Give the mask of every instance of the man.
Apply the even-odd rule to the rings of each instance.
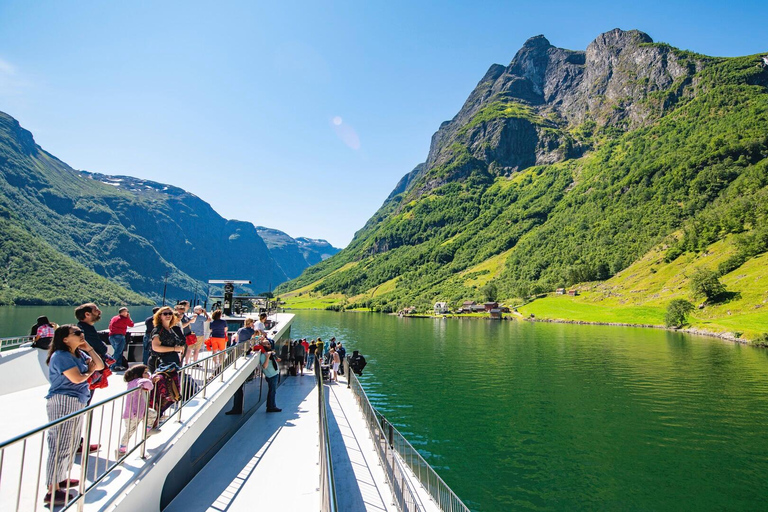
[[[86,303],[79,306],[75,309],[75,316],[78,321],[77,325],[83,332],[85,340],[95,351],[106,365],[107,359],[107,348],[93,325],[101,319],[101,311],[95,303]],[[89,444],[89,453],[94,452],[99,450],[101,444]],[[81,438],[77,453],[83,453],[83,439]],[[95,389],[91,389],[89,399],[87,405],[91,404]]]
[[[308,369],[314,372],[314,363],[317,349],[317,345],[315,340],[313,339],[311,343],[310,343],[308,347],[307,366]]]
[[[145,332],[143,340],[143,351],[142,360],[144,365],[147,365],[151,354],[151,341],[152,337],[151,334],[155,327],[154,324],[154,316],[161,307],[154,307],[152,311],[152,315],[145,319]]]
[[[353,372],[357,375],[362,375],[363,369],[367,363],[364,357],[355,349],[352,356],[349,361],[349,365]]]
[[[265,336],[260,339],[264,351],[260,353],[260,362],[262,370],[268,385],[267,404],[266,413],[275,413],[283,411],[279,408],[277,408],[275,399],[279,373],[279,368],[277,363],[280,362],[273,350],[270,342]]]
[[[266,337],[268,336],[267,329],[265,325],[267,318],[266,312],[259,315],[259,320],[254,324],[254,329],[258,335]]]
[[[193,363],[197,362],[200,350],[204,341],[205,327],[205,323],[211,321],[211,318],[202,306],[198,305],[193,308],[194,313],[189,327],[194,335],[196,336],[196,343],[188,348],[185,364]]]
[[[341,342],[338,342],[336,348],[337,351],[340,358],[340,362],[341,362],[339,373],[343,375],[344,373],[344,363],[346,356],[346,350],[343,346]]]
[[[304,363],[309,369],[309,365],[307,365],[307,361],[309,350],[309,343],[308,343],[306,338],[301,339],[301,343],[304,348],[305,354],[305,358]]]
[[[87,303],[79,306],[75,310],[75,315],[78,321],[77,325],[84,333],[85,340],[97,353],[104,362],[108,352],[106,344],[100,339],[99,335],[94,326],[101,318],[101,311],[95,303]]]
[[[115,363],[109,368],[115,372],[119,372],[127,370],[128,363],[124,356],[124,351],[126,347],[126,339],[127,329],[134,326],[134,323],[130,317],[129,311],[127,307],[121,307],[118,311],[118,315],[114,316],[109,323],[109,341],[113,348]]]
[[[299,367],[300,375],[304,376],[305,355],[306,355],[304,347],[300,340],[295,343],[293,350],[293,357],[294,365]]]
[[[178,318],[178,323],[173,328],[185,341],[187,336],[193,334],[189,326],[192,321],[191,316],[186,313],[189,305],[189,301],[180,301],[174,308],[176,317]],[[182,362],[187,359],[187,354],[191,351],[188,345],[185,345],[184,352],[182,358]]]

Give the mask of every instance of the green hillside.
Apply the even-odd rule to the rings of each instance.
[[[455,305],[464,300],[484,300],[491,282],[499,299],[525,298],[579,283],[616,279],[654,248],[667,243],[666,261],[680,261],[681,255],[701,253],[730,235],[751,231],[759,241],[768,212],[768,74],[759,55],[735,58],[710,58],[647,42],[649,38],[614,30],[594,42],[595,61],[581,65],[580,54],[548,46],[538,40],[526,44],[507,68],[489,70],[460,112],[435,135],[427,164],[403,191],[391,197],[357,234],[348,248],[279,288],[282,293],[301,288],[306,296],[343,296],[351,308],[362,304],[387,312],[413,305],[425,311],[438,299]],[[520,61],[529,57],[534,64],[545,57],[551,60],[540,86],[523,87],[519,83],[535,80],[517,72],[531,67]],[[730,262],[724,280],[738,267],[746,267],[768,248],[757,242]],[[661,296],[633,314],[633,322],[654,323],[665,306]],[[551,62],[556,61],[576,73],[585,68],[581,83],[565,82]],[[652,64],[648,67],[633,67],[641,55]],[[535,92],[548,87],[555,90],[550,99]],[[396,279],[385,294],[373,292]],[[621,65],[616,65],[616,48],[621,47]],[[626,321],[614,310],[615,322]]]
[[[94,301],[100,304],[152,304],[148,299],[117,285],[61,254],[41,239],[31,234],[23,228],[7,209],[0,207],[0,305],[14,304],[18,305],[35,304],[68,305]]]

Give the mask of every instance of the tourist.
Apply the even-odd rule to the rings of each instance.
[[[240,328],[237,332],[233,337],[232,344],[236,344],[249,342],[253,337],[255,335],[255,331],[253,327],[255,321],[251,318],[246,318],[244,323],[244,327]]]
[[[29,335],[34,336],[32,347],[48,350],[53,337],[56,325],[48,320],[47,316],[40,316],[32,327]]]
[[[181,337],[185,340],[184,351],[182,357],[185,360],[187,353],[191,351],[188,347],[196,343],[196,339],[189,326],[192,320],[191,316],[187,314],[189,302],[184,300],[177,303],[174,309],[175,314],[177,318],[177,324],[173,327]]]
[[[195,344],[187,348],[185,364],[196,363],[203,344],[205,332],[205,323],[210,322],[211,318],[202,306],[198,305],[193,308],[194,313],[189,327],[196,338]]]
[[[309,343],[308,343],[306,338],[302,338],[301,343],[304,348],[305,356],[304,362],[307,367],[309,367],[307,364],[307,360],[309,352]]]
[[[349,361],[349,365],[353,372],[357,375],[362,375],[363,370],[367,363],[364,357],[355,349]]]
[[[118,315],[114,316],[109,323],[109,341],[113,348],[113,356],[116,362],[111,366],[111,370],[117,372],[126,370],[128,363],[124,356],[124,351],[126,347],[126,341],[127,329],[135,325],[131,318],[127,307],[121,307],[118,311]]]
[[[338,382],[338,374],[340,363],[340,358],[338,353],[335,348],[331,348],[329,353],[330,355],[330,360],[332,364],[332,375],[331,380],[334,382]]]
[[[128,395],[125,399],[125,408],[122,416],[125,422],[125,430],[116,453],[116,459],[120,458],[126,454],[128,442],[146,416],[146,436],[152,435],[160,430],[152,428],[158,413],[152,408],[147,409],[147,397],[143,391],[138,391]],[[148,367],[142,364],[133,367],[125,372],[124,377],[128,390],[140,387],[144,390],[151,391],[154,387]]]
[[[49,379],[50,385],[47,397],[47,414],[49,423],[85,408],[90,399],[88,379],[94,372],[104,369],[104,363],[96,350],[85,341],[83,330],[74,325],[67,324],[57,328],[54,333],[46,362],[49,366]],[[82,416],[54,425],[48,432],[47,486],[48,490],[43,502],[51,504],[51,508],[56,505],[64,505],[69,498],[67,489],[79,486],[79,481],[67,478],[70,474],[80,435]]]
[[[265,324],[267,320],[267,313],[260,313],[259,320],[255,323],[254,328],[258,335],[268,337],[267,329]]]
[[[85,340],[96,352],[106,364],[108,351],[107,346],[101,339],[94,326],[101,318],[101,311],[95,303],[87,303],[79,306],[75,309],[75,316],[78,321],[77,326],[84,332]]]
[[[336,347],[340,360],[341,363],[339,371],[340,374],[344,375],[344,367],[343,363],[345,360],[346,354],[346,350],[343,346],[341,342],[338,342]]]
[[[150,360],[149,366],[152,371],[159,366],[173,363],[180,367],[181,360],[180,358],[185,346],[184,339],[173,328],[177,322],[177,318],[172,309],[168,306],[163,306],[155,313],[153,321],[154,327],[151,337],[152,337],[151,345],[153,357]]]
[[[307,369],[314,371],[314,363],[316,355],[317,347],[316,340],[315,342],[314,338],[308,346],[307,357],[307,363],[306,365]]]
[[[228,329],[227,322],[221,318],[222,314],[222,310],[217,310],[212,313],[212,320],[210,324],[211,336],[208,341],[210,342],[211,350],[215,353],[220,352],[226,349],[228,334]],[[223,359],[220,355],[215,358],[216,365],[219,365]]]
[[[274,413],[283,411],[276,406],[276,391],[279,374],[279,368],[277,363],[281,361],[276,355],[272,349],[270,341],[264,335],[261,340],[264,351],[260,353],[260,362],[263,373],[268,385],[268,389],[266,409],[266,413]]]
[[[154,307],[152,310],[152,315],[151,315],[145,319],[145,331],[143,339],[143,346],[142,361],[144,365],[147,365],[148,363],[151,352],[151,336],[154,329],[154,316],[161,307]]]
[[[305,355],[305,349],[303,345],[299,339],[295,344],[293,352],[294,361],[294,365],[298,366],[300,370],[300,374],[303,376],[304,375]]]

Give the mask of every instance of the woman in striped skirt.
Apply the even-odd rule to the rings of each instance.
[[[47,414],[50,422],[85,408],[90,396],[88,379],[95,371],[104,370],[104,364],[101,358],[85,340],[83,332],[77,325],[67,324],[56,328],[49,350],[48,358],[50,387],[47,397]],[[66,504],[68,489],[79,485],[79,481],[68,478],[79,443],[82,417],[57,424],[48,431],[47,485],[49,490],[44,499],[45,504],[59,505]]]

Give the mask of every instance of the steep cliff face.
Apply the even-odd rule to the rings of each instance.
[[[417,176],[408,175],[408,192],[417,197],[450,181],[467,179],[471,175],[493,177],[510,175],[535,165],[547,165],[579,156],[592,146],[590,137],[595,130],[611,127],[623,130],[635,129],[659,118],[683,93],[685,87],[691,84],[693,76],[713,59],[673,49],[667,45],[656,45],[648,35],[637,30],[627,31],[616,29],[598,36],[583,52],[553,47],[543,35],[529,38],[508,66],[492,65],[454,118],[442,124],[433,137],[426,163]],[[658,91],[668,92],[655,98]]]
[[[313,267],[282,289],[306,288],[320,294],[344,294],[351,303],[388,310],[419,303],[425,310],[436,300],[483,300],[482,286],[492,282],[501,298],[522,297],[580,282],[608,279],[658,244],[675,244],[670,259],[685,250],[700,250],[726,234],[758,230],[768,217],[768,69],[760,55],[731,58],[713,58],[659,44],[642,32],[613,30],[597,37],[583,52],[557,48],[541,35],[527,40],[508,66],[492,64],[454,118],[441,124],[433,136],[426,161],[407,174],[343,252]],[[728,265],[740,265],[747,257],[743,254]],[[762,239],[762,230],[743,239]],[[679,232],[685,233],[682,243],[673,241]],[[756,255],[756,244],[743,242]]]

